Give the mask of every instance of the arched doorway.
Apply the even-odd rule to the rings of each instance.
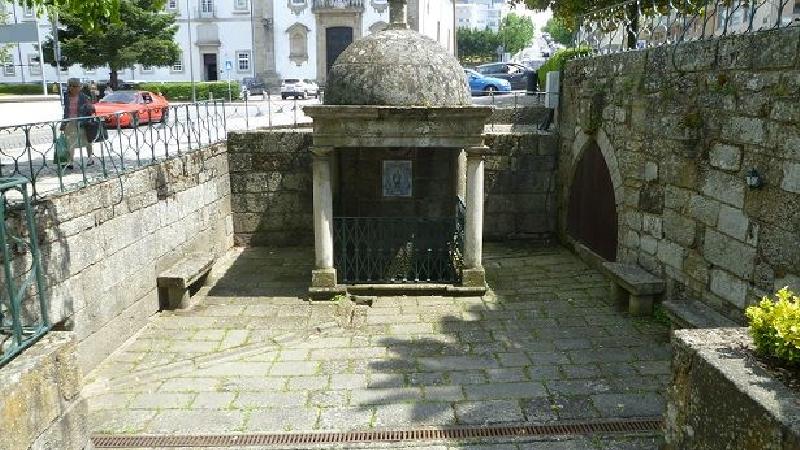
[[[570,192],[567,222],[567,231],[571,237],[586,245],[590,249],[607,260],[616,261],[618,240],[618,225],[614,189],[610,173],[598,144],[592,142],[584,152],[577,164]]]

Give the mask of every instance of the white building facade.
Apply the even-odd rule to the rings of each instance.
[[[167,0],[164,13],[176,14],[178,30],[175,39],[183,53],[173,65],[165,67],[136,66],[120,71],[119,79],[129,81],[191,81],[236,80],[258,76],[275,85],[282,78],[316,79],[323,84],[328,69],[340,52],[355,39],[386,28],[389,18],[387,0]],[[409,0],[408,6],[410,26],[435,40],[452,54],[455,48],[455,0]],[[38,48],[36,43],[8,44],[0,82],[41,82],[43,72],[36,60]],[[37,21],[41,41],[45,41],[53,30],[48,17],[36,17],[31,9],[0,0],[0,14],[5,14],[7,24],[22,21]],[[51,65],[44,65],[44,75],[48,83],[73,77],[89,80],[109,80],[108,68],[89,69],[78,66],[65,67],[58,73]]]
[[[505,1],[501,0],[458,0],[456,6],[456,23],[458,28],[467,28],[479,30],[490,29],[495,32],[499,31],[500,24],[504,15],[504,9]]]

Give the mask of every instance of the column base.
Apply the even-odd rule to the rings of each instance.
[[[327,268],[325,269],[316,269],[312,270],[312,275],[311,286],[319,288],[329,288],[336,287],[337,281],[336,269],[332,268]]]
[[[463,269],[462,274],[462,286],[469,287],[486,287],[485,270],[482,268],[470,268],[468,269]]]

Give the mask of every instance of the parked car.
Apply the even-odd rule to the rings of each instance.
[[[105,117],[106,127],[129,127],[151,122],[164,122],[168,119],[169,103],[164,97],[147,91],[116,91],[104,97],[101,101],[95,104],[95,115]],[[126,113],[117,115],[116,113]]]
[[[464,69],[465,75],[471,91],[472,95],[491,95],[497,93],[511,92],[511,85],[507,80],[486,76],[470,69]]]
[[[304,99],[310,96],[318,96],[319,90],[318,86],[314,83],[308,80],[294,79],[283,79],[281,86],[281,95],[282,99],[286,99],[289,97],[300,98]]]
[[[537,74],[535,70],[531,70],[522,64],[512,63],[492,63],[479,66],[475,69],[481,74],[504,79],[510,82],[513,90],[534,90],[537,82]]]
[[[242,79],[241,85],[242,93],[242,98],[244,98],[255,95],[259,95],[263,97],[267,93],[266,84],[262,79],[258,78],[251,77],[247,77]]]

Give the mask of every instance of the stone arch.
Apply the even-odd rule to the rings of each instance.
[[[580,242],[600,256],[615,261],[620,240],[621,218],[624,191],[620,169],[614,150],[607,136],[601,128],[594,137],[579,131],[573,143],[563,195],[565,199],[562,220],[564,232],[570,238]],[[597,209],[590,214],[584,210],[588,206]],[[587,193],[581,193],[587,189],[587,183],[594,187]],[[575,180],[580,175],[582,180]],[[589,202],[585,197],[590,195]],[[592,173],[584,173],[590,169]]]
[[[378,21],[373,24],[368,29],[370,33],[374,33],[379,32],[384,30],[389,25],[385,22],[381,21]]]
[[[302,23],[297,22],[285,30],[289,37],[289,47],[290,45],[289,59],[298,66],[308,61],[308,33],[310,29]]]

